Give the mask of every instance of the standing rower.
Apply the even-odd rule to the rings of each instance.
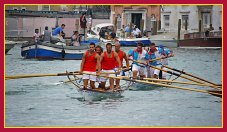
[[[100,61],[102,66],[100,67],[102,67],[102,71],[107,73],[112,72],[114,72],[116,67],[115,64],[117,60],[118,64],[118,68],[121,68],[121,63],[117,53],[113,51],[112,50],[112,45],[111,43],[107,43],[106,46],[106,51],[104,51],[101,55]],[[110,88],[110,90],[113,90],[114,88],[114,80],[113,78],[109,78]],[[104,88],[105,88],[107,78],[103,77],[101,79],[101,87]],[[110,77],[113,76],[117,76],[114,74],[104,74],[108,77],[109,75]]]
[[[121,67],[123,67],[123,62],[122,64],[123,60],[124,58],[126,62],[126,64],[127,70],[129,67],[129,63],[128,58],[125,52],[120,49],[121,46],[119,42],[116,42],[115,45],[115,51],[118,55],[121,63]],[[120,87],[120,79],[116,79],[116,88],[119,89]],[[116,67],[118,67],[118,63],[116,62],[115,66],[116,64]]]
[[[147,64],[152,65],[150,66],[155,66],[161,68],[160,61],[161,60],[155,60],[153,59],[160,58],[161,56],[161,54],[160,54],[155,46],[155,43],[151,43],[147,53],[145,57],[146,61],[147,59]],[[158,78],[158,77],[160,70],[152,68],[153,67],[147,67],[147,77],[149,78],[153,77],[154,78]],[[153,60],[155,61],[150,61]]]
[[[144,62],[142,63],[146,62],[145,57],[146,53],[147,53],[143,48],[143,44],[142,42],[138,42],[137,44],[137,48],[134,50],[130,50],[128,54],[129,59],[135,61]],[[145,70],[145,66],[140,64],[137,62],[133,62],[132,66],[133,78],[133,79],[137,79],[137,74],[139,71],[139,75],[141,79],[144,77],[145,77],[144,70]]]
[[[167,68],[165,68],[165,65],[168,65],[168,57],[170,57],[174,56],[173,51],[167,48],[163,48],[165,47],[163,45],[159,45],[158,49],[159,55],[160,53],[162,58],[163,58],[160,62],[161,66],[162,64],[162,69],[165,70],[167,70]],[[160,79],[166,79],[166,72],[162,72],[162,76],[160,76]]]
[[[92,75],[88,75],[91,74],[96,74],[96,67],[98,70],[97,75],[99,75],[100,71],[100,57],[95,51],[95,45],[94,43],[90,43],[89,47],[90,49],[83,54],[83,56],[80,69],[81,74],[83,72],[90,73],[88,74],[83,74],[83,81],[84,89],[87,89],[88,84],[88,80],[90,80],[90,86],[93,90],[95,87],[96,76]]]

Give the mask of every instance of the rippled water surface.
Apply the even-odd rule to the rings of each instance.
[[[5,84],[6,106],[5,122],[7,127],[14,126],[65,126],[69,127],[84,126],[143,126],[157,126],[161,127],[166,126],[222,126],[222,99],[208,94],[174,89],[162,87],[158,87],[150,90],[140,90],[134,91],[128,90],[123,93],[123,97],[115,99],[108,99],[90,102],[82,100],[80,95],[72,84],[64,84],[60,81],[67,81],[66,77],[56,77],[28,78],[24,79],[6,80]],[[170,58],[169,64],[170,66],[196,75],[219,84],[222,83],[222,50],[204,50],[180,49],[174,48],[175,57]],[[38,74],[61,73],[67,71],[78,71],[81,61],[70,60],[64,61],[60,60],[48,61],[26,60],[20,56],[20,46],[18,45],[10,50],[6,57],[6,75],[29,74]],[[183,87],[207,90],[207,87],[201,87],[184,85]],[[122,48],[126,51],[132,48]],[[178,78],[179,81],[187,81],[183,79]]]

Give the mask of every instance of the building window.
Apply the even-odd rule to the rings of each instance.
[[[202,24],[203,22],[203,27],[205,28],[209,28],[209,26],[211,22],[211,17],[210,13],[203,13],[202,16],[202,22],[203,20]]]
[[[21,7],[21,10],[24,11],[26,10],[26,7]]]
[[[13,7],[13,10],[18,10],[18,8],[17,7]]]
[[[43,11],[49,11],[50,10],[50,6],[48,5],[43,5],[42,8]]]
[[[164,15],[164,27],[167,28],[169,27],[170,23],[169,24],[170,19],[170,15]]]
[[[117,29],[121,29],[121,18],[119,14],[117,17]]]
[[[185,28],[186,24],[186,20],[187,22],[187,27],[189,24],[189,15],[182,15],[182,28]]]

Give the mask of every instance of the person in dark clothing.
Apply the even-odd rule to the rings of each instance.
[[[115,39],[116,37],[116,33],[112,32],[110,35],[112,39]]]
[[[62,38],[65,39],[65,34],[62,30],[61,35],[62,33]]]
[[[105,38],[105,32],[102,28],[99,33],[100,38]]]
[[[42,37],[43,41],[45,41],[50,42],[51,40],[51,36],[52,36],[50,31],[48,30],[48,26],[46,26],[44,31],[43,32]]]
[[[213,27],[211,23],[210,26],[205,32],[205,36],[208,37],[209,37],[210,30],[211,31],[215,29]]]
[[[80,30],[81,28],[80,33],[81,35],[85,36],[86,32],[87,24],[86,26],[87,22],[86,17],[86,13],[84,12],[80,18]]]

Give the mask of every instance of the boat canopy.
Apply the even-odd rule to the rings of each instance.
[[[110,32],[108,33],[113,32],[114,28],[114,25],[111,23],[103,23],[101,24],[97,24],[94,28],[93,26],[92,31],[97,35],[98,35],[101,29],[105,31],[106,32]]]

